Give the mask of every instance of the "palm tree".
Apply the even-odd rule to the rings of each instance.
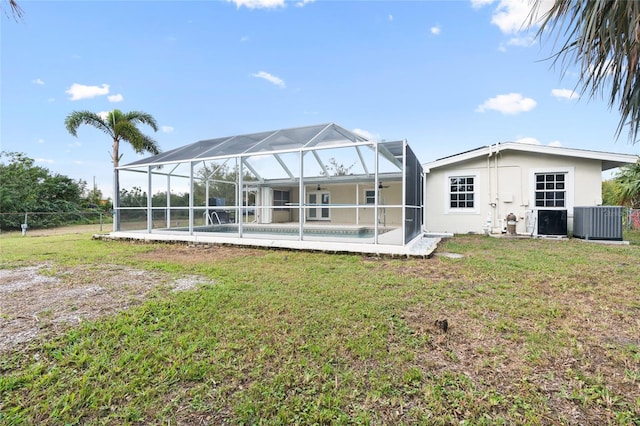
[[[155,120],[150,114],[138,111],[133,111],[125,113],[119,110],[115,109],[103,117],[98,114],[88,111],[75,111],[69,114],[65,121],[65,125],[70,134],[77,137],[77,130],[81,124],[85,124],[90,125],[102,131],[111,137],[113,142],[111,155],[114,168],[118,168],[121,157],[119,150],[121,141],[129,142],[135,151],[139,153],[149,152],[155,155],[161,152],[155,141],[141,132],[137,127],[138,124],[145,124],[150,126],[155,131],[159,130]]]
[[[65,120],[65,125],[70,134],[77,137],[77,130],[81,124],[90,125],[102,131],[111,137],[113,142],[111,156],[114,168],[113,195],[114,215],[114,231],[118,230],[119,226],[118,207],[120,207],[119,198],[119,179],[117,169],[122,156],[119,152],[121,140],[130,143],[136,153],[148,152],[154,154],[159,154],[160,150],[156,142],[137,128],[137,124],[146,124],[155,131],[159,130],[156,121],[150,114],[138,111],[133,111],[126,113],[116,109],[104,116],[88,111],[75,111],[69,114]]]
[[[591,97],[604,95],[605,91],[611,91],[608,95],[609,107],[617,106],[622,116],[615,134],[618,138],[625,125],[629,125],[629,140],[635,144],[637,135],[640,129],[640,0],[581,1],[569,0],[555,0],[550,10],[541,17],[540,28],[536,37],[541,38],[543,34],[555,32],[560,48],[553,56],[554,64],[559,63],[566,73],[570,65],[577,64],[580,68],[580,82],[582,93],[588,93]],[[539,12],[546,7],[544,0],[534,0],[529,24],[534,24]]]
[[[640,208],[640,160],[634,164],[632,164],[621,167],[619,174],[617,175],[615,179],[619,186],[619,196],[621,204],[625,205],[632,208]]]

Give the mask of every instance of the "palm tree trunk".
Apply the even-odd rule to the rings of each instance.
[[[119,231],[120,227],[120,207],[119,184],[119,173],[118,169],[119,163],[119,141],[114,137],[113,144],[113,150],[112,154],[113,164],[113,173],[114,171],[113,180],[113,232]]]
[[[119,231],[120,227],[120,211],[119,182],[119,171],[114,167],[113,186],[114,190],[113,201],[113,232]]]

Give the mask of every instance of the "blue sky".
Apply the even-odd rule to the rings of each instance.
[[[141,125],[165,150],[208,138],[332,122],[378,139],[407,139],[422,163],[496,142],[517,141],[638,155],[640,148],[627,143],[626,130],[617,142],[614,137],[620,116],[609,109],[606,100],[581,98],[576,94],[577,68],[564,74],[547,59],[554,47],[552,38],[540,44],[532,41],[532,31],[523,31],[521,25],[528,12],[526,1],[322,1],[243,0],[227,1],[20,1],[25,20],[17,22],[2,15],[1,42],[0,132],[1,150],[23,152],[53,172],[96,184],[106,196],[111,196],[110,138],[92,127],[80,127],[77,139],[66,132],[63,119],[72,111],[142,110],[154,115],[161,129],[156,133]],[[125,146],[121,165],[142,158]]]

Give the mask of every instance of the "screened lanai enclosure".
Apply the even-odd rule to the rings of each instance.
[[[191,235],[241,239],[259,239],[405,245],[420,235],[422,230],[422,167],[405,140],[392,142],[370,140],[332,123],[204,140],[118,167],[115,180],[119,188],[114,214],[114,231],[153,234]]]

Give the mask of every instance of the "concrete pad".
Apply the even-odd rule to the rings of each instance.
[[[286,239],[281,236],[273,235],[268,238],[244,238],[207,235],[203,233],[190,235],[183,233],[164,233],[128,232],[119,231],[108,234],[97,234],[92,237],[96,239],[109,240],[135,240],[151,242],[167,242],[222,245],[235,245],[240,246],[297,250],[318,251],[332,253],[356,253],[385,256],[412,257],[429,257],[437,247],[441,238],[431,238],[420,235],[408,244],[403,246],[399,245],[364,243],[354,242],[358,239],[349,239],[327,238],[321,241],[318,237],[313,240],[298,240]]]

